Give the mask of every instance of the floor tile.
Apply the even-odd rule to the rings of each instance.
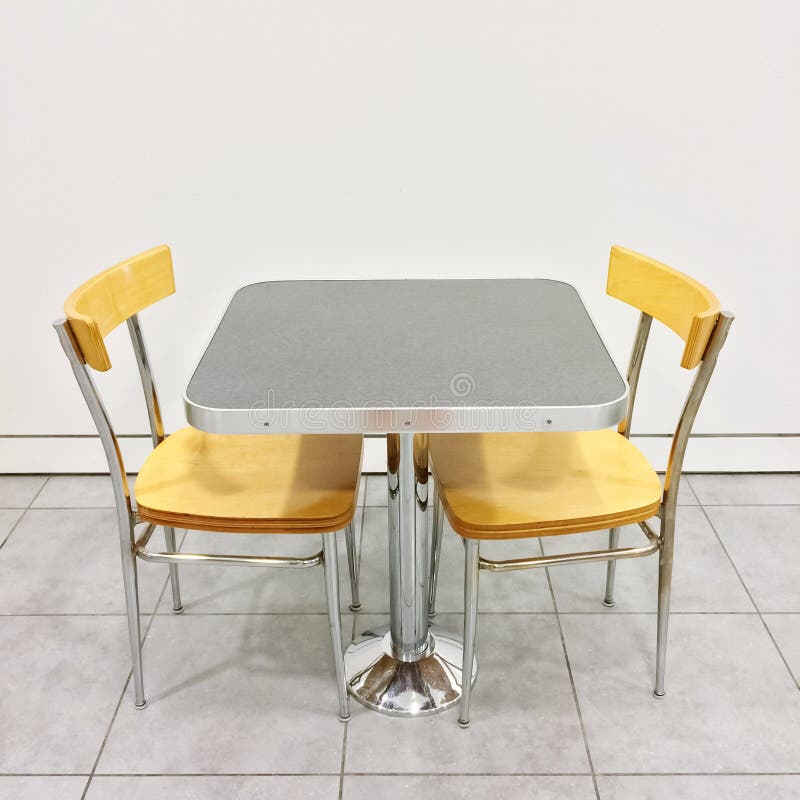
[[[740,611],[751,612],[755,609],[701,507],[679,507],[677,512],[671,608],[675,612]],[[618,561],[616,566],[615,589],[615,606],[611,609],[603,605],[606,578],[607,562],[552,567],[549,571],[559,612],[644,612],[657,610],[658,555],[645,557]],[[542,544],[546,554],[608,548],[608,531],[541,538]],[[620,539],[620,547],[644,546],[648,541],[637,525],[623,527]],[[657,531],[659,520],[655,519],[649,522]]]
[[[319,567],[304,569],[282,569],[205,565],[189,565],[180,569],[182,599],[186,613],[255,613],[302,612],[327,613],[323,570]],[[182,546],[183,552],[281,556],[314,554],[322,549],[321,535],[278,535],[218,534],[199,531],[188,531]],[[337,539],[341,610],[348,611],[351,598],[345,536],[340,533]],[[168,591],[161,601],[160,612],[169,613],[173,604]],[[357,540],[360,533],[361,510],[354,517]]]
[[[333,776],[129,776],[122,777],[98,776],[93,778],[85,800],[156,800],[160,798],[172,798],[180,800],[277,800],[284,798],[295,800],[337,800],[339,789],[339,775]]]
[[[765,612],[800,612],[800,583],[797,566],[800,561],[800,506],[745,506],[722,506],[706,508],[708,516],[731,557],[760,611]]]
[[[498,574],[481,573],[480,610],[488,612],[553,612],[554,608],[544,570]],[[389,562],[386,508],[366,507],[362,540],[362,567],[360,581],[362,612],[389,613]],[[436,608],[439,613],[463,613],[463,592],[464,550],[462,541],[446,523],[443,535]],[[538,544],[534,541],[496,542],[482,545],[481,552],[486,557],[500,559],[520,557],[531,553],[533,547],[538,555]]]
[[[601,800],[708,800],[716,798],[727,800],[793,800],[800,795],[800,776],[738,776],[716,775],[709,776],[598,776],[597,781]]]
[[[800,696],[757,614],[676,615],[671,618],[666,696],[658,701],[651,695],[655,656],[655,615],[630,614],[613,617],[600,615],[563,615],[561,620],[594,766],[598,772],[649,773],[800,772]]]
[[[0,797],[4,800],[79,800],[82,796],[88,777],[84,776],[0,776]]]
[[[0,738],[0,773],[88,773],[92,767],[130,669],[130,653],[127,643],[127,625],[124,617],[0,617],[0,651],[4,663],[0,676],[0,719],[5,720]]]
[[[47,480],[47,476],[41,475],[2,475],[0,479],[0,508],[26,508],[31,502]]]
[[[405,800],[412,797],[416,800],[482,800],[488,796],[511,800],[595,800],[595,794],[591,776],[431,776],[355,776],[345,775],[342,800]]]
[[[126,613],[120,561],[119,537],[115,513],[113,509],[28,509],[0,553],[0,614],[77,614]],[[146,614],[153,611],[168,574],[167,565],[139,563],[140,610]],[[162,535],[159,529],[153,537],[156,542]]]
[[[471,727],[464,731],[457,726],[457,707],[435,716],[418,719],[390,718],[353,703],[348,732],[346,771],[356,773],[531,773],[588,772],[588,765],[555,615],[485,614],[479,618],[477,646],[479,673],[473,694]],[[457,630],[461,619],[455,615],[440,615],[437,622],[447,629]],[[358,619],[360,629],[386,623],[385,616]]]
[[[50,477],[47,484],[36,498],[32,508],[86,508],[115,507],[115,502],[112,482],[108,475],[56,475]],[[134,491],[135,475],[128,475],[129,489],[132,499]]]
[[[0,509],[0,547],[2,547],[12,530],[24,513],[24,509]]]
[[[800,682],[800,587],[794,567],[800,558],[800,475],[694,475],[681,483],[672,610],[671,622],[666,699],[656,702],[651,695],[655,651],[656,557],[617,562],[616,608],[604,608],[605,563],[550,569],[595,767],[600,773],[663,773],[598,775],[600,800],[725,797],[735,800],[800,797],[800,694],[774,643]],[[337,798],[345,727],[338,720],[321,569],[294,571],[188,567],[181,570],[186,615],[173,616],[166,591],[143,653],[149,707],[136,712],[128,689],[86,798],[229,797]],[[0,775],[0,798],[80,798],[130,669],[113,497],[108,476],[20,476],[0,476],[0,542],[17,526],[0,551],[0,652],[5,653],[0,690],[0,719],[11,720],[0,735],[0,773],[72,773],[59,775]],[[496,575],[482,572],[478,646],[480,672],[473,697],[473,724],[466,732],[456,726],[457,709],[423,720],[383,718],[352,701],[342,797],[530,797],[591,799],[594,791],[545,570]],[[362,480],[359,503],[364,503],[361,586],[364,611],[343,615],[343,634],[388,621],[388,555],[385,474]],[[192,533],[186,538],[185,552],[316,552],[320,537],[254,537]],[[459,631],[463,601],[463,546],[446,525],[436,623]],[[152,610],[166,579],[167,566],[141,563],[139,571],[143,614]],[[543,539],[547,553],[607,546],[607,532]],[[497,559],[537,554],[537,540],[482,544],[482,555]],[[342,609],[346,612],[350,597],[344,542],[340,536],[339,563]],[[622,545],[645,541],[632,525],[624,531]],[[764,617],[761,622],[737,574],[737,568]],[[689,484],[708,505],[706,517]],[[43,485],[32,510],[23,510]],[[692,773],[799,773],[790,775]]]
[[[386,474],[372,474],[367,477],[364,505],[369,506],[387,506],[388,502],[387,493],[387,479]]]
[[[800,682],[800,614],[766,614],[763,618],[797,681]]]
[[[124,697],[98,766],[97,774],[245,773],[339,773],[344,729],[337,717],[337,697],[326,615],[160,616],[154,618],[144,649],[145,686],[149,705],[141,711],[134,708],[130,688]]]
[[[768,505],[791,504],[800,504],[800,472],[786,474],[692,474],[688,480],[701,504],[711,505],[764,504]]]

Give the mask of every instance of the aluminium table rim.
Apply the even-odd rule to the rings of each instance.
[[[210,433],[247,434],[360,433],[364,434],[502,431],[573,431],[613,427],[624,417],[629,387],[617,368],[578,290],[569,283],[547,278],[490,279],[397,280],[387,281],[267,281],[246,285],[235,292],[207,344],[183,395],[186,420],[194,427]],[[537,318],[520,320],[519,311],[528,302],[540,302],[539,312],[549,307],[540,298],[561,300],[568,330],[576,329],[575,341],[592,351],[589,356],[604,384],[604,390],[578,392],[582,397],[537,397],[537,391],[514,397],[476,397],[441,396],[442,392],[419,391],[422,400],[403,391],[403,375],[408,375],[408,359],[395,349],[383,362],[399,373],[398,392],[384,384],[380,402],[372,402],[372,394],[342,401],[326,382],[328,404],[307,400],[315,394],[296,389],[288,404],[240,397],[234,406],[211,400],[200,381],[200,396],[192,400],[192,386],[205,365],[205,381],[210,373],[204,359],[214,363],[213,346],[219,347],[218,335],[227,348],[241,341],[230,335],[231,329],[244,339],[243,329],[252,324],[262,335],[266,324],[261,316],[241,320],[242,302],[267,304],[273,300],[267,289],[319,299],[321,295],[361,293],[376,301],[405,292],[395,311],[394,332],[404,323],[407,310],[412,319],[418,304],[439,310],[444,293],[449,303],[451,294],[466,293],[459,310],[480,308],[484,295],[495,303],[495,311],[516,305],[516,328],[510,323],[493,341],[531,350],[532,374],[541,355],[535,352],[536,340],[529,338]],[[439,372],[450,372],[460,365],[474,374],[483,387],[492,383],[493,374],[486,374],[486,353],[465,350],[464,346],[452,354],[450,341],[439,355]],[[453,319],[446,308],[434,324],[426,317],[422,337],[447,336],[453,327],[465,322]],[[302,333],[296,350],[312,363],[314,342],[303,348],[304,336],[309,335],[309,323],[300,310],[296,318],[283,319],[288,328],[298,319]],[[341,326],[329,332],[332,339],[339,335],[352,344],[354,323],[330,315],[324,323]],[[262,360],[254,349],[260,347],[263,336],[243,344],[250,349],[243,358],[245,367]],[[293,383],[293,376],[287,372],[274,378],[275,387]],[[217,364],[228,382],[233,377],[227,363]],[[283,328],[269,329],[268,333],[287,342]],[[571,351],[562,347],[559,364],[569,363]],[[551,335],[562,319],[557,316],[543,335]],[[506,363],[499,374],[507,377],[511,369]],[[362,372],[368,367],[355,361],[353,368]],[[582,402],[593,394],[603,402]],[[275,358],[269,344],[264,345],[268,358]],[[438,301],[426,298],[426,293],[438,293]],[[386,338],[384,330],[371,335]],[[394,398],[412,403],[391,403]],[[523,384],[526,373],[518,373]],[[400,339],[398,347],[408,344]]]
[[[406,433],[577,431],[594,430],[616,426],[624,416],[629,391],[626,384],[624,395],[608,403],[590,406],[557,407],[515,406],[432,408],[332,408],[284,409],[268,412],[258,408],[244,409],[211,408],[194,403],[184,395],[185,417],[191,426],[208,433],[223,434],[371,434]]]

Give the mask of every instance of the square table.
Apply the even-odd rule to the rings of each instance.
[[[625,416],[628,390],[575,289],[570,284],[548,279],[489,279],[485,280],[293,281],[263,282],[245,286],[234,295],[188,385],[184,398],[187,420],[193,426],[213,434],[338,433],[387,434],[390,626],[385,630],[366,631],[347,648],[346,661],[350,692],[363,704],[385,713],[407,717],[435,713],[459,701],[462,683],[460,638],[428,623],[429,560],[428,513],[431,504],[426,433],[493,431],[566,431],[613,427]]]

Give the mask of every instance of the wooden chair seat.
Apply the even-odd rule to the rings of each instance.
[[[663,489],[657,474],[642,453],[622,435],[611,429],[587,432],[451,434],[431,435],[429,441],[432,468],[446,514],[454,530],[463,537],[475,539],[504,539],[573,533],[609,528],[645,520],[657,514]]]
[[[362,437],[357,435],[216,435],[187,427],[172,434],[156,447],[139,472],[135,486],[135,496],[140,519],[160,525],[203,530],[243,533],[314,533],[337,531],[349,523],[355,511],[362,450]]]

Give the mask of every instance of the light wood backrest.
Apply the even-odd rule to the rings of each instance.
[[[701,362],[720,312],[720,305],[716,296],[707,288],[690,277],[666,265],[638,253],[615,245],[611,250],[606,293],[637,308],[663,323],[681,337],[685,343],[681,364],[684,368],[693,369]]]
[[[168,246],[161,245],[128,259],[96,275],[70,294],[64,305],[64,312],[85,363],[98,371],[107,371],[111,364],[103,338],[112,330],[138,312],[175,292],[171,254]]]

